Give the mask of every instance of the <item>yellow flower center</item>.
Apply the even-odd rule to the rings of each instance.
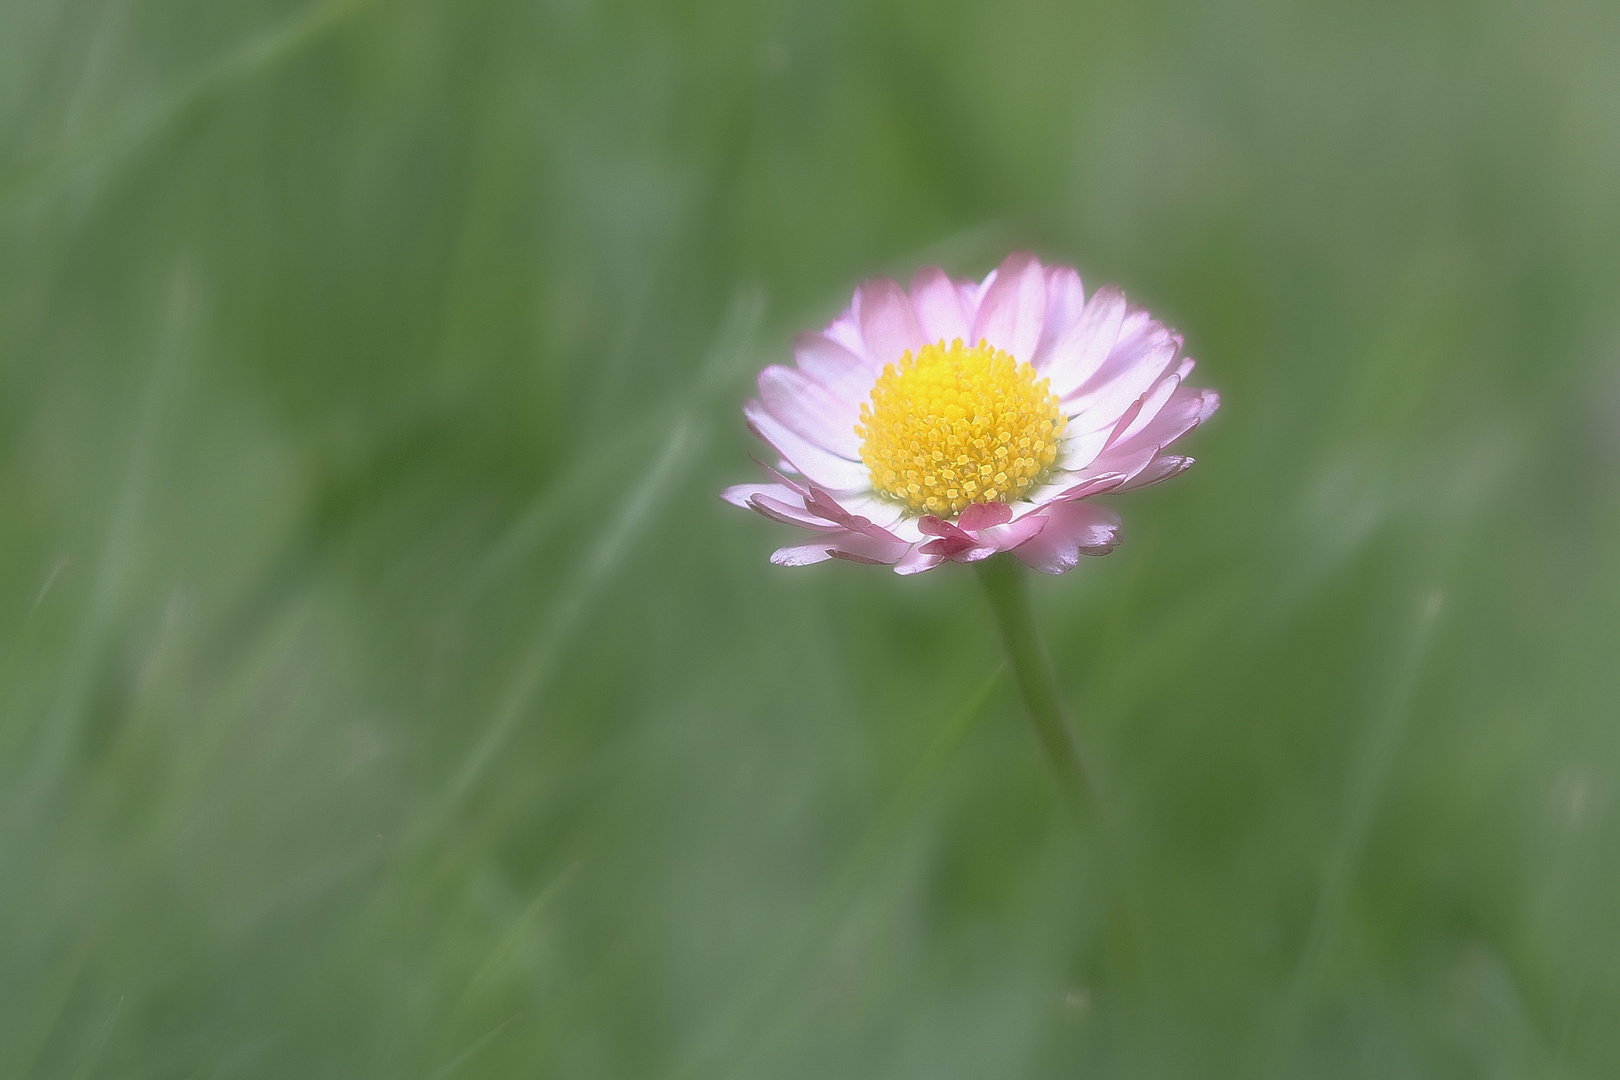
[[[855,433],[863,439],[860,452],[876,491],[905,505],[910,512],[952,518],[974,503],[1013,502],[1041,481],[1054,463],[1066,420],[1046,378],[1038,378],[1033,367],[984,342],[968,348],[959,340],[926,345],[885,367],[860,411]]]

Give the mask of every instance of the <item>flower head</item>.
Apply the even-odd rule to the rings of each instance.
[[[1183,340],[1107,285],[1087,298],[1073,267],[1043,265],[1028,253],[1016,253],[979,282],[953,280],[937,268],[920,270],[908,291],[883,278],[858,287],[848,308],[822,333],[802,333],[795,342],[795,366],[768,366],[759,377],[760,397],[743,408],[750,427],[779,457],[766,483],[737,485],[722,493],[727,501],[813,533],[813,539],[775,551],[773,563],[801,566],[831,558],[892,565],[898,573],[918,573],[946,561],[973,562],[1005,549],[1036,570],[1056,574],[1073,568],[1081,554],[1104,555],[1116,544],[1119,518],[1089,498],[1162,481],[1192,465],[1192,459],[1164,451],[1217,409],[1218,395],[1182,385],[1195,362],[1178,356]]]

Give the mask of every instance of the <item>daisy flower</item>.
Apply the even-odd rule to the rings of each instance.
[[[759,397],[743,407],[750,429],[775,452],[767,482],[734,486],[722,493],[727,501],[809,532],[811,538],[775,551],[772,562],[795,567],[834,558],[888,565],[904,575],[949,562],[977,562],[1004,550],[1036,570],[1058,575],[1076,565],[1080,555],[1105,555],[1117,542],[1119,518],[1090,499],[1166,480],[1193,463],[1167,449],[1215,411],[1217,394],[1183,385],[1195,362],[1179,356],[1183,338],[1142,310],[1129,307],[1120,289],[1106,285],[1087,298],[1072,266],[1045,266],[1029,253],[1014,253],[981,281],[953,280],[937,267],[919,270],[908,290],[885,278],[858,287],[848,308],[821,333],[801,333],[794,343],[794,366],[770,365],[758,376]]]

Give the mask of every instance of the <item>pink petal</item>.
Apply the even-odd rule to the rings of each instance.
[[[859,312],[860,292],[856,291],[850,305],[823,331],[823,336],[846,349],[858,358],[863,364],[874,372],[881,370],[881,364],[874,364],[871,357],[867,355],[866,346],[861,334]]]
[[[933,515],[925,515],[918,520],[919,530],[924,534],[968,544],[974,543],[974,537],[950,522]]]
[[[858,291],[856,306],[867,357],[880,370],[887,364],[898,361],[905,352],[917,350],[925,341],[910,299],[898,284],[888,279],[877,279],[864,284]]]
[[[1020,361],[1032,362],[1042,333],[1046,301],[1046,281],[1042,266],[1034,256],[1025,251],[1008,256],[997,270],[996,278],[979,307],[973,324],[971,344],[985,339],[991,346],[1007,352]]]
[[[851,532],[863,534],[887,542],[907,543],[889,530],[876,524],[864,516],[852,513],[843,501],[820,487],[812,485],[803,502],[809,512],[823,519],[836,523]]]
[[[790,566],[810,565],[831,558],[839,558],[851,561],[882,564],[893,564],[900,561],[908,552],[910,546],[902,542],[882,539],[861,533],[839,532],[823,536],[812,542],[784,547],[773,553],[771,560],[775,565]]]
[[[1219,404],[1219,397],[1214,391],[1178,386],[1151,420],[1128,437],[1109,444],[1088,467],[1068,474],[1072,486],[1053,492],[1051,484],[1036,495],[1038,500],[1072,500],[1112,490],[1126,491],[1165,479],[1185,469],[1193,459],[1159,455],[1161,450],[1182,437],[1213,414]],[[1127,428],[1136,427],[1134,417],[1126,424]]]
[[[1154,459],[1127,482],[1119,486],[1117,490],[1123,492],[1155,484],[1179,474],[1191,466],[1195,459],[1190,457],[1175,455],[1163,455]]]
[[[833,536],[830,546],[841,556],[857,556],[862,559],[887,564],[894,564],[908,552],[910,545],[889,537],[871,535],[865,532],[850,531]]]
[[[899,535],[911,521],[903,516],[903,510],[899,505],[869,493],[843,492],[838,495],[838,504],[853,515],[861,516]],[[911,531],[916,531],[913,523]]]
[[[827,520],[836,522],[845,527],[855,528],[855,516],[842,506],[835,497],[819,486],[812,484],[804,501],[806,506],[810,511]],[[862,524],[867,523],[865,519],[861,519]]]
[[[807,511],[802,504],[796,506],[793,502],[781,500],[765,495],[757,495],[750,501],[750,507],[768,518],[782,523],[811,529],[820,532],[835,532],[842,531],[842,526],[823,519]]]
[[[1133,425],[1141,411],[1146,395],[1131,402],[1114,423],[1108,433],[1104,446],[1116,443],[1122,434]]]
[[[752,509],[751,501],[755,495],[762,495],[788,502],[797,501],[803,503],[794,489],[783,484],[772,484],[754,483],[736,485],[726,488],[721,494],[722,499],[735,506],[747,509]]]
[[[974,504],[964,511],[955,524],[930,515],[919,520],[920,532],[938,537],[920,546],[923,553],[959,562],[979,561],[1014,543],[1022,541],[1039,529],[1039,525],[1010,529],[1002,528],[1012,515],[1011,506],[999,504]]]
[[[753,459],[774,480],[779,484],[787,488],[800,497],[802,501],[810,496],[810,487],[801,479],[796,479],[785,474],[775,468]]]
[[[1122,487],[1135,474],[1135,470],[1130,472],[1122,471],[1110,471],[1091,476],[1051,496],[1049,501],[1073,501],[1112,491]]]
[[[853,460],[859,458],[860,440],[853,430],[859,418],[856,404],[839,398],[818,381],[799,370],[772,364],[760,373],[758,382],[761,398],[770,413],[800,436],[841,457]]]
[[[1064,399],[1064,407],[1071,417],[1071,426],[1082,433],[1116,425],[1126,410],[1158,380],[1174,358],[1182,340],[1155,323],[1134,335],[1123,339],[1116,344],[1102,368],[1084,385]]]
[[[1010,520],[1012,515],[1011,507],[1003,503],[990,503],[986,504],[973,504],[966,508],[959,517],[957,524],[960,529],[966,532],[975,533],[982,529],[1002,524]]]
[[[806,332],[798,335],[794,341],[794,355],[798,367],[840,398],[856,405],[868,399],[875,377],[875,371],[861,357],[824,335]]]
[[[1184,358],[1179,363],[1175,371],[1165,375],[1149,389],[1123,417],[1108,440],[1108,445],[1116,444],[1133,438],[1152,423],[1196,364],[1192,359]]]
[[[1145,309],[1137,308],[1128,310],[1122,323],[1119,336],[1121,340],[1131,337],[1150,325],[1161,325],[1156,323]]]
[[[944,560],[939,556],[922,551],[922,545],[916,545],[894,565],[894,572],[903,575],[909,575],[924,572],[940,565]]]
[[[1097,291],[1085,305],[1080,316],[1066,334],[1053,344],[1043,372],[1050,378],[1052,391],[1062,397],[1066,397],[1093,375],[1104,363],[1117,340],[1127,311],[1125,297],[1116,286],[1107,285]]]
[[[1127,441],[1147,427],[1159,414],[1181,383],[1181,376],[1177,373],[1171,373],[1158,380],[1120,419],[1109,439],[1108,445],[1117,445]]]
[[[771,564],[787,567],[805,566],[825,561],[831,557],[831,550],[825,542],[818,541],[811,543],[787,546],[777,549],[770,557]]]
[[[944,341],[947,345],[958,338],[969,344],[971,323],[963,306],[961,294],[956,284],[939,268],[923,268],[914,276],[911,289],[911,300],[925,341],[929,343]]]
[[[1071,483],[1069,487],[1051,496],[1041,493],[1044,498],[1067,501],[1082,498],[1123,487],[1157,456],[1159,448],[1154,445],[1134,445],[1126,448],[1113,448],[1099,455],[1089,468],[1077,474],[1070,474]]]
[[[992,269],[978,284],[970,281],[959,283],[959,290],[963,298],[964,310],[968,313],[970,324],[976,320],[979,309],[985,297],[996,281],[998,274],[998,269]]]
[[[1100,430],[1070,435],[1066,433],[1060,445],[1060,454],[1058,465],[1062,470],[1073,472],[1085,469],[1092,463],[1107,444],[1113,433],[1112,429],[1104,428]]]
[[[1175,442],[1212,415],[1219,405],[1219,396],[1213,391],[1177,385],[1146,424],[1133,423],[1120,438],[1113,441],[1097,458],[1098,465],[1111,457],[1135,454],[1145,447],[1164,448]]]
[[[1119,519],[1112,511],[1089,502],[1052,503],[1041,512],[1047,523],[1034,537],[1013,549],[1013,554],[1028,566],[1043,573],[1060,574],[1075,567],[1081,555],[1102,555],[1108,553],[1117,542]]]
[[[1067,266],[1047,267],[1045,319],[1041,335],[1032,364],[1044,373],[1055,346],[1062,340],[1078,321],[1084,309],[1084,295],[1081,280],[1074,268]]]
[[[835,559],[868,565],[888,565],[885,560],[835,548],[829,548],[827,554]]]
[[[752,430],[805,476],[824,487],[840,490],[862,489],[869,486],[869,473],[864,465],[838,456],[804,439],[774,417],[761,401],[753,400],[745,404],[744,413]]]
[[[954,537],[942,537],[922,544],[921,551],[927,554],[937,555],[947,559],[954,559],[958,556],[971,551],[978,545],[971,539],[964,540]]]
[[[1023,544],[1042,530],[1048,521],[1045,515],[1038,512],[1032,512],[1015,521],[989,528],[980,533],[980,540],[992,543],[997,550],[1009,550]]]
[[[765,466],[777,483],[735,485],[722,492],[722,497],[733,504],[750,509],[779,522],[830,534],[856,534],[888,546],[884,550],[906,548],[911,542],[857,513],[852,513],[845,500],[862,507],[872,502],[869,496],[858,495],[838,497],[816,484],[802,485]]]

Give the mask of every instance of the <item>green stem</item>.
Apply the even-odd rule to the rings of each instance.
[[[1016,681],[1035,732],[1062,791],[1084,827],[1097,841],[1096,853],[1106,889],[1119,916],[1119,935],[1114,941],[1121,975],[1136,978],[1145,992],[1151,990],[1151,959],[1147,953],[1148,938],[1129,899],[1133,874],[1125,846],[1067,722],[1047,652],[1038,631],[1030,601],[1026,569],[1005,552],[975,564],[993,610]],[[1152,1010],[1151,997],[1144,1000]]]
[[[1064,794],[1080,812],[1091,810],[1094,796],[1088,768],[1067,724],[1048,657],[1034,619],[1023,567],[1012,557],[1002,553],[975,564],[991,606],[1024,703],[1038,739]]]

